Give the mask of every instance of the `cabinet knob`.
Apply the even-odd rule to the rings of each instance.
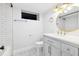
[[[67,50],[68,51],[70,51],[69,47]]]

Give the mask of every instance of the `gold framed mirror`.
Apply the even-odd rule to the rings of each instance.
[[[56,14],[58,12],[59,13],[57,17],[56,20],[56,24],[59,30],[62,31],[67,32],[71,32],[79,29],[79,5],[78,7],[79,4],[69,4],[69,7],[68,4],[65,8],[61,8],[64,9],[59,11],[62,11],[60,14],[57,10]]]

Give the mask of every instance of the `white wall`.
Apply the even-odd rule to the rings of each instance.
[[[34,43],[42,37],[43,30],[42,25],[42,18],[40,14],[40,19],[37,21],[31,20],[27,20],[27,22],[21,21],[13,21],[13,35],[14,45],[14,49],[15,51],[19,49],[26,48],[32,46],[34,44],[36,44]],[[13,20],[24,20],[22,19],[21,18],[21,9],[17,8],[13,8]]]
[[[43,14],[43,21],[44,33],[55,33],[59,30],[58,29],[56,25],[56,19],[53,19],[51,23],[50,17],[51,18],[52,17],[56,17],[54,16],[54,12],[51,10],[49,10],[49,11]]]

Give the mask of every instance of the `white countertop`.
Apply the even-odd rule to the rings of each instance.
[[[67,43],[71,45],[79,48],[79,37],[78,36],[70,35],[61,36],[57,34],[45,33],[44,35],[49,37],[56,38],[58,39],[56,40],[59,40],[63,42]]]

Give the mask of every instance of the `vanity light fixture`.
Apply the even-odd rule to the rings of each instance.
[[[75,6],[79,7],[79,3],[75,3],[71,6]]]
[[[54,8],[54,12],[63,13],[65,9],[69,8],[68,9],[68,10],[72,9],[67,7],[69,7],[73,4],[71,3],[63,3],[63,4],[59,6],[57,5],[55,9]]]
[[[67,7],[64,11],[64,13],[66,13],[73,8],[71,7],[73,6],[71,6]]]
[[[67,10],[71,10],[72,8],[72,6],[71,6],[67,8]]]
[[[68,11],[69,10],[64,10],[64,13],[67,13]]]

